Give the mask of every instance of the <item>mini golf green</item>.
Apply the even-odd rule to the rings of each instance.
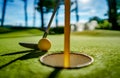
[[[49,35],[48,38],[52,41],[52,45],[50,50],[46,53],[46,52],[37,51],[30,49],[22,47],[18,44],[20,41],[31,42],[37,43],[38,41],[42,36],[39,35],[42,34],[42,33],[37,30],[33,30],[35,31],[33,32],[30,30],[26,31],[22,31],[12,32],[8,33],[0,34],[0,78],[119,78],[120,74],[120,49],[120,33],[119,31],[99,30],[90,31],[78,32],[71,33],[71,53],[75,53],[73,52],[80,53],[84,53],[89,55],[93,57],[95,59],[94,60],[93,64],[84,68],[74,69],[58,69],[46,66],[40,63],[39,60],[40,57],[45,54],[60,53],[62,53],[63,49],[64,41],[63,42],[64,37],[63,34],[59,35]]]

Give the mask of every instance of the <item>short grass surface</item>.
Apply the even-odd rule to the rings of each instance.
[[[48,37],[52,42],[52,46],[50,50],[47,53],[39,51],[36,51],[26,48],[23,47],[18,44],[20,42],[30,42],[37,43],[40,38],[41,40],[43,33],[37,30],[28,30],[26,31],[22,31],[12,32],[8,33],[0,34],[0,78],[119,78],[120,76],[120,31],[115,31],[101,30],[87,31],[81,32],[77,32],[71,33],[71,52],[80,53],[84,53],[89,55],[93,57],[94,59],[94,61],[92,65],[83,68],[75,69],[58,69],[46,66],[41,64],[39,60],[40,57],[45,54],[55,53],[60,52],[64,50],[64,36],[63,34],[59,35],[49,35]]]

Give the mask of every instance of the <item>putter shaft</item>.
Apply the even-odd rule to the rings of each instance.
[[[58,1],[55,7],[52,15],[48,24],[48,26],[45,32],[44,33],[43,38],[46,38],[48,33],[49,33],[49,31],[51,24],[56,12],[58,7],[59,7],[60,0],[58,0]]]

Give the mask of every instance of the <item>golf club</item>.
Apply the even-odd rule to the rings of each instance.
[[[47,28],[44,33],[42,39],[45,38],[47,38],[47,34],[48,35],[51,24],[56,12],[58,7],[59,7],[60,0],[58,0],[53,12],[53,13],[48,24]],[[29,43],[25,42],[21,42],[18,44],[24,47],[33,49],[38,50],[39,50],[38,45],[37,43]]]

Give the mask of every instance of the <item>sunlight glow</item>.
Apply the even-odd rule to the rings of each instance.
[[[85,4],[87,4],[91,1],[89,0],[79,0],[80,3]]]

